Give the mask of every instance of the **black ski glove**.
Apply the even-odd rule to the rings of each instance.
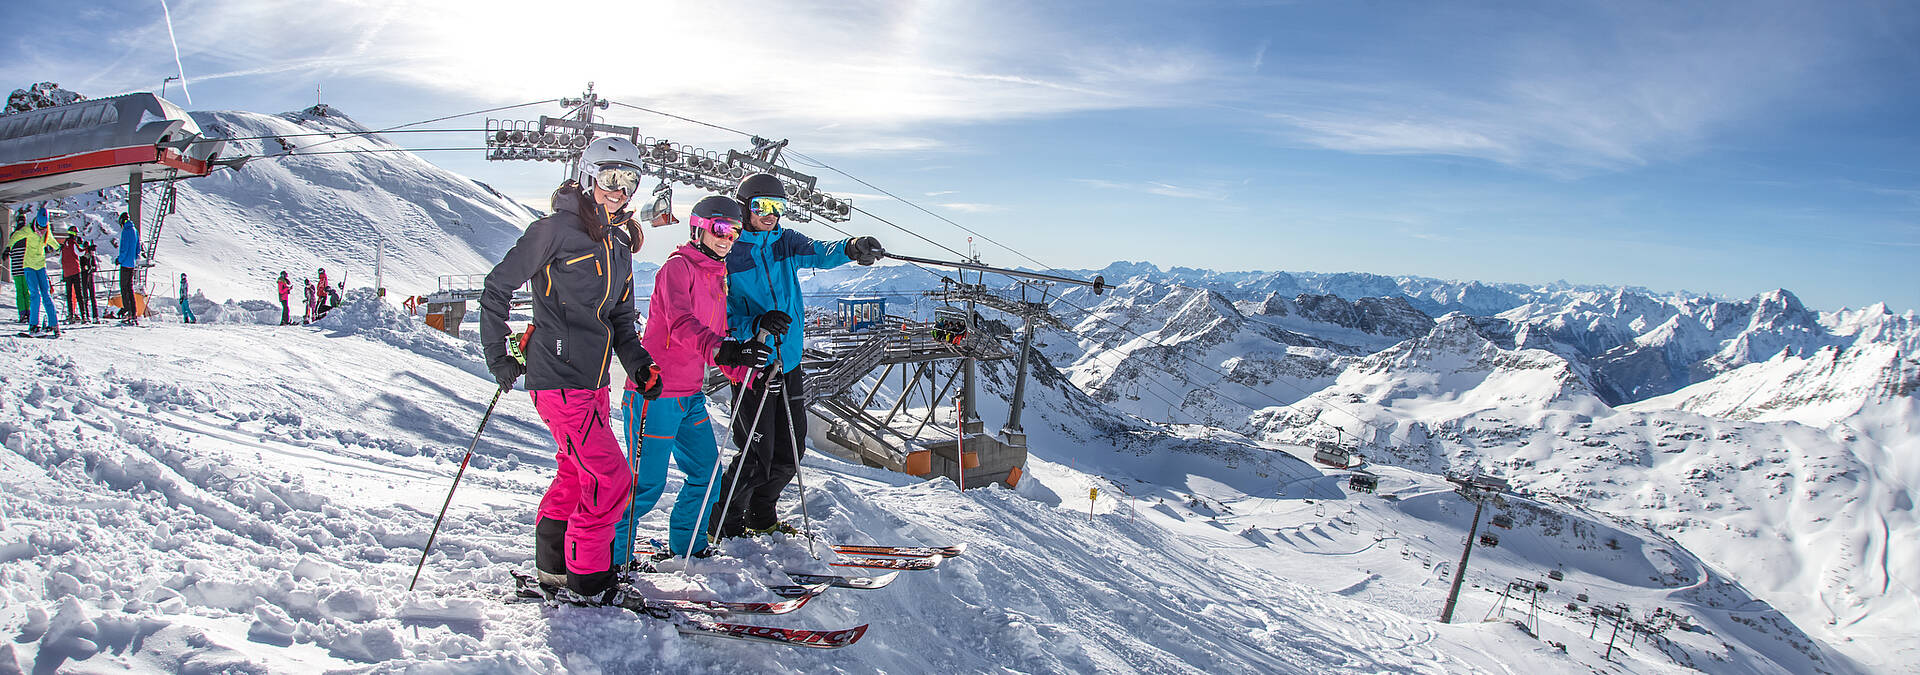
[[[764,332],[777,337],[784,336],[791,325],[792,318],[781,310],[771,310],[762,314],[754,320],[755,333]]]
[[[496,380],[501,391],[508,391],[512,390],[517,379],[526,372],[526,366],[510,356],[503,354],[497,358],[490,360],[488,366],[489,370]]]
[[[862,265],[871,265],[878,261],[886,255],[885,249],[875,237],[865,236],[851,238],[847,244],[846,249],[850,258]]]
[[[635,370],[630,376],[644,399],[651,401],[659,398],[664,389],[664,380],[661,376],[661,371],[657,365],[650,361],[643,367]]]
[[[527,372],[525,361],[525,347],[535,328],[531,323],[521,334],[509,334],[498,347],[490,346],[486,351],[488,369],[495,378],[501,391],[510,391],[518,378]]]
[[[770,347],[758,341],[742,342],[731,340],[722,341],[714,357],[714,364],[721,366],[739,366],[758,367],[766,364],[774,353]]]

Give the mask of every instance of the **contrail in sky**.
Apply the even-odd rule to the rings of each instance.
[[[165,0],[160,0],[165,18],[176,61],[176,65],[180,78],[182,89],[188,103],[192,104],[191,95],[184,74],[184,69],[181,64],[177,42],[171,21],[170,12]]]

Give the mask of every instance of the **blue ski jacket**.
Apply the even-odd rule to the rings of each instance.
[[[778,309],[794,319],[785,334],[769,337],[777,348],[783,374],[799,366],[804,342],[804,304],[796,273],[800,268],[832,268],[852,261],[845,251],[846,241],[825,242],[815,241],[796,231],[779,226],[764,232],[744,231],[726,258],[728,277],[727,308],[729,334],[734,340],[745,341],[753,339],[753,321],[762,313]]]
[[[138,231],[130,221],[123,224],[116,261],[119,267],[132,268],[137,266],[140,246]]]

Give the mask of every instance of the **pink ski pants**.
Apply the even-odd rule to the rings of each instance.
[[[536,410],[550,429],[557,444],[557,474],[541,501],[538,516],[568,522],[563,552],[569,574],[589,574],[607,571],[611,564],[611,549],[615,525],[622,517],[631,496],[632,478],[626,457],[609,425],[609,392],[607,387],[593,390],[571,389],[531,391]]]

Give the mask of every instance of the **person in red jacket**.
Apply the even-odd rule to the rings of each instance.
[[[706,366],[747,367],[765,365],[773,350],[759,341],[740,342],[727,339],[725,258],[742,230],[743,214],[737,200],[714,195],[697,203],[690,214],[692,239],[675,250],[657,271],[642,343],[660,368],[661,397],[650,402],[640,398],[637,383],[629,379],[623,401],[626,443],[635,477],[633,499],[615,531],[614,565],[624,564],[633,549],[632,534],[638,520],[652,509],[664,492],[669,456],[686,476],[670,514],[666,552],[674,556],[701,555],[707,547],[706,526],[712,506],[721,496],[714,488],[718,450],[703,388]]]
[[[82,323],[82,304],[80,250],[84,244],[80,237],[77,227],[69,226],[61,246],[60,261],[61,271],[69,312],[69,323]]]
[[[279,300],[282,307],[282,316],[280,325],[287,325],[291,323],[290,316],[289,298],[292,286],[290,279],[286,271],[282,271],[277,281],[277,288]]]

